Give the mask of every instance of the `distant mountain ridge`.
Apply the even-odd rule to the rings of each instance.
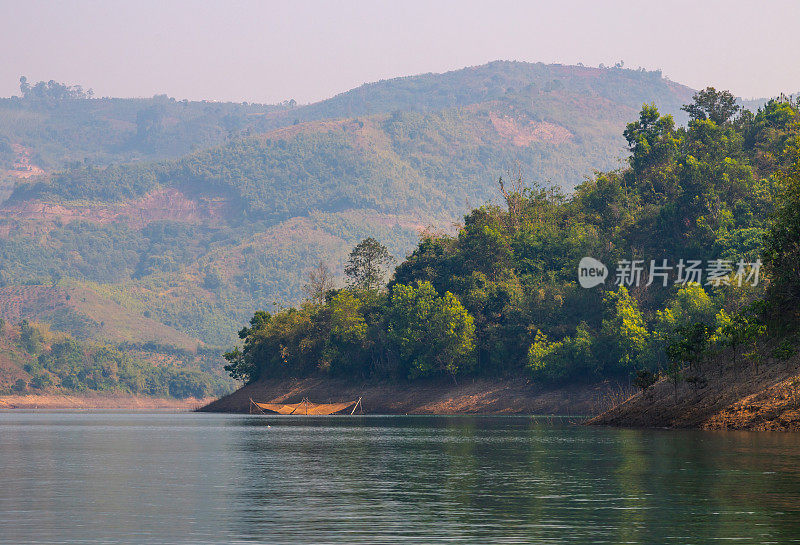
[[[548,92],[558,89],[589,94],[621,103],[634,104],[654,101],[667,111],[678,111],[683,99],[691,96],[692,89],[663,79],[660,71],[632,70],[615,67],[603,68],[511,61],[495,61],[484,65],[465,68],[439,74],[433,73],[401,77],[365,84],[325,100],[304,106],[296,110],[276,112],[267,118],[264,124],[269,124],[271,120],[292,117],[299,120],[308,120],[335,117],[350,117],[391,112],[395,110],[423,112],[463,106],[500,99],[515,92],[534,89]]]
[[[301,122],[365,116],[396,111],[423,112],[454,108],[500,99],[515,91],[536,89],[548,91],[560,88],[572,92],[590,94],[626,105],[652,101],[682,117],[678,109],[691,90],[662,78],[661,73],[617,68],[599,68],[504,61],[442,73],[407,76],[366,84],[319,102],[298,106],[293,100],[274,105],[178,100],[160,94],[150,98],[65,98],[60,84],[48,82],[57,89],[50,98],[45,90],[29,96],[0,99],[0,161],[9,166],[19,157],[12,145],[25,144],[32,153],[31,162],[52,171],[71,161],[89,161],[97,165],[180,156],[196,148],[212,147],[238,135],[267,131]]]
[[[555,183],[569,189],[596,169],[615,168],[624,148],[621,130],[648,97],[668,112],[682,114],[678,108],[691,98],[692,90],[667,81],[654,72],[503,62],[436,75],[413,76],[369,84],[319,103],[266,113],[248,125],[245,132],[263,132],[263,138],[234,137],[224,146],[189,155],[177,161],[142,166],[124,166],[105,172],[88,165],[64,172],[47,191],[60,198],[79,199],[89,197],[110,200],[140,196],[159,185],[186,187],[199,193],[218,191],[244,203],[247,209],[287,218],[344,198],[344,207],[368,205],[383,185],[391,194],[390,199],[400,200],[406,184],[418,184],[425,197],[401,206],[412,211],[442,189],[455,199],[457,217],[466,198],[479,203],[491,197],[497,175],[519,169],[531,178]],[[331,190],[282,210],[282,191],[296,191],[298,184],[324,185]],[[436,209],[454,210],[454,202],[436,202]],[[267,211],[264,201],[276,198],[276,210]],[[454,181],[471,187],[449,187]],[[354,197],[351,186],[361,184]]]

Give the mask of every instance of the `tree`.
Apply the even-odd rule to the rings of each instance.
[[[395,260],[384,246],[372,237],[368,237],[355,246],[349,256],[345,271],[353,288],[365,290],[378,290],[383,283],[386,267]]]
[[[623,369],[632,369],[642,360],[647,347],[649,335],[644,319],[635,301],[624,286],[620,286],[617,292],[610,292],[605,296],[606,315],[602,322],[601,337],[604,345],[607,349],[604,354],[607,364],[612,368],[617,365]]]
[[[20,90],[24,98],[25,97],[26,97],[30,91],[31,87],[31,86],[28,82],[26,76],[21,76],[19,80],[20,82]]]
[[[244,340],[244,348],[240,350],[238,346],[223,354],[223,358],[229,363],[223,367],[232,379],[249,383],[258,378],[260,370],[259,365],[251,353],[259,344],[256,335],[266,329],[272,321],[272,315],[265,311],[256,311],[250,322],[250,327],[243,327],[238,333],[239,338]]]
[[[681,108],[682,110],[687,112],[692,120],[704,120],[709,119],[718,125],[722,125],[726,122],[741,109],[736,103],[736,99],[728,90],[718,91],[713,87],[709,87],[694,94],[692,103]]]
[[[740,348],[752,342],[765,333],[765,327],[755,317],[744,312],[736,313],[720,330],[725,340],[725,344],[732,349],[734,366],[736,365]]]
[[[267,311],[256,311],[250,321],[250,328],[244,327],[238,333],[239,339],[245,339],[255,332],[263,328],[271,322],[272,317]]]
[[[430,282],[420,282],[416,287],[398,284],[393,287],[388,318],[388,337],[410,378],[447,373],[455,380],[457,374],[469,368],[473,364],[475,327],[473,319],[455,295],[449,292],[440,297]]]
[[[702,286],[696,283],[689,283],[681,287],[672,299],[668,299],[665,309],[656,311],[655,319],[652,324],[652,334],[650,340],[650,357],[661,364],[666,353],[667,346],[674,341],[678,330],[682,327],[687,327],[696,322],[711,323],[717,314],[717,307],[715,303]]]
[[[358,366],[363,349],[367,331],[367,325],[361,310],[361,301],[351,292],[347,290],[342,290],[332,297],[328,306],[330,314],[330,330],[323,355],[324,363],[323,368],[329,365],[332,372],[338,374],[355,370]]]
[[[673,342],[667,346],[666,352],[672,362],[681,366],[688,364],[690,368],[700,371],[701,364],[708,351],[711,332],[709,327],[705,324],[701,322],[696,322],[691,324],[679,327],[673,338]]]
[[[503,270],[508,268],[513,255],[507,230],[503,224],[500,210],[495,207],[486,206],[471,212],[465,219],[465,224],[458,236],[458,244],[461,250],[465,264],[471,269],[483,273],[491,280],[497,279]]]
[[[245,360],[243,353],[238,346],[223,354],[223,358],[229,363],[223,367],[232,379],[249,383],[254,378],[256,371],[249,361]]]
[[[334,288],[333,274],[324,262],[321,259],[316,266],[309,271],[307,283],[303,286],[303,290],[310,301],[316,305],[324,305],[328,292]]]
[[[537,331],[534,341],[528,352],[527,368],[535,378],[551,382],[556,382],[575,378],[585,370],[589,376],[597,371],[596,360],[593,349],[594,340],[585,323],[581,323],[577,327],[574,335],[557,342],[551,342],[543,332]]]
[[[671,115],[661,116],[655,104],[644,104],[640,113],[639,120],[628,124],[623,134],[627,141],[631,152],[630,163],[635,173],[643,173],[652,168],[667,162],[677,150],[678,141],[674,133],[674,121]]]
[[[780,314],[797,316],[798,303],[800,303],[800,146],[793,150],[794,156],[792,165],[777,176],[782,194],[782,205],[776,214],[773,222],[765,237],[763,255],[766,271],[770,280],[768,291],[768,297],[776,306]]]
[[[30,383],[29,382],[30,386],[36,389],[44,389],[49,387],[53,385],[53,381],[52,376],[49,372],[45,371],[40,371],[32,376]]]
[[[44,338],[40,330],[36,327],[31,325],[24,319],[20,324],[20,345],[30,354],[34,354],[39,351],[43,343]]]

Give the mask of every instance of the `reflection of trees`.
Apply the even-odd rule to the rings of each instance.
[[[270,540],[373,542],[385,538],[429,541],[448,539],[487,542],[500,536],[532,542],[600,541],[641,543],[702,541],[714,538],[787,539],[799,532],[796,501],[800,494],[800,475],[796,461],[800,438],[748,434],[598,429],[561,424],[556,420],[515,417],[422,417],[256,418],[242,420],[245,431],[235,449],[241,449],[247,470],[236,493],[238,535]]]
[[[670,536],[679,541],[706,539],[750,539],[760,542],[764,539],[786,538],[797,535],[799,524],[797,499],[800,492],[800,471],[787,465],[786,460],[796,459],[800,438],[784,435],[779,436],[747,433],[727,433],[676,431],[621,431],[616,431],[617,460],[612,462],[615,466],[616,488],[626,506],[617,511],[618,541],[656,542]],[[774,475],[764,472],[780,471]]]

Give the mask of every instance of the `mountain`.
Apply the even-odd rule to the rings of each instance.
[[[31,86],[24,81],[21,85],[22,95],[0,99],[0,165],[19,177],[31,172],[24,166],[31,164],[48,171],[63,168],[66,163],[86,161],[100,165],[141,160],[150,160],[183,155],[195,148],[204,148],[224,142],[229,136],[247,128],[259,117],[288,107],[288,105],[266,105],[178,100],[160,94],[150,98],[94,98],[77,86],[69,87],[52,81]]]
[[[98,166],[178,157],[195,149],[207,148],[247,134],[264,133],[280,128],[315,121],[356,118],[395,113],[428,113],[474,106],[490,117],[491,129],[517,145],[567,141],[571,138],[563,129],[580,138],[607,137],[621,145],[620,131],[603,131],[603,125],[629,118],[613,107],[638,110],[643,102],[655,101],[663,110],[685,118],[678,109],[691,95],[690,89],[663,79],[660,73],[616,68],[599,69],[585,67],[498,61],[486,65],[443,73],[405,77],[368,84],[323,101],[299,107],[292,100],[276,105],[177,100],[160,94],[150,99],[93,98],[79,86],[68,87],[52,81],[21,85],[23,96],[0,99],[0,165],[16,178],[57,170],[70,163],[81,162]],[[580,168],[559,177],[573,182],[582,178]],[[621,150],[614,148],[612,155],[617,157]],[[559,123],[563,130],[548,126]]]
[[[372,83],[314,104],[300,106],[290,103],[272,106],[176,101],[163,96],[150,99],[96,99],[49,84],[24,96],[0,100],[0,145],[16,163],[5,178],[7,199],[0,207],[0,284],[29,309],[44,309],[38,302],[45,287],[90,293],[91,305],[27,312],[25,319],[43,321],[78,338],[100,341],[227,345],[254,310],[298,301],[306,273],[320,259],[339,274],[349,249],[366,235],[381,239],[398,259],[403,259],[425,226],[448,229],[468,210],[497,197],[497,177],[522,173],[525,178],[570,189],[594,171],[617,168],[625,151],[622,131],[644,103],[654,101],[662,111],[682,119],[679,107],[690,100],[693,90],[662,78],[659,72],[506,62],[496,62],[443,74],[427,74]],[[115,308],[130,314],[128,328],[99,326],[98,308]],[[12,322],[21,316],[1,304],[0,312]]]

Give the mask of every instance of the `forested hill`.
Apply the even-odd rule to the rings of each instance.
[[[0,198],[11,197],[0,206],[0,316],[14,323],[38,320],[84,341],[147,342],[169,347],[178,333],[212,345],[231,342],[240,323],[256,309],[299,301],[308,271],[321,259],[339,276],[349,248],[368,235],[383,240],[399,261],[417,242],[419,231],[429,225],[448,228],[472,207],[497,198],[497,177],[512,172],[570,189],[597,169],[617,169],[626,150],[622,131],[644,102],[656,102],[663,112],[680,114],[679,105],[689,102],[692,90],[663,79],[659,72],[502,62],[452,72],[401,78],[370,84],[315,104],[300,107],[291,101],[273,106],[176,101],[166,97],[147,99],[95,99],[84,90],[55,83],[26,84],[23,97],[0,100],[0,152],[10,162]],[[106,320],[111,308],[125,313],[124,325]],[[41,294],[51,294],[57,302],[49,306]]]
[[[245,134],[263,133],[282,127],[310,121],[359,117],[396,112],[431,112],[496,101],[508,103],[533,114],[531,120],[560,122],[569,128],[571,123],[594,117],[594,100],[606,101],[604,105],[635,109],[646,101],[655,101],[665,111],[674,113],[691,96],[688,88],[662,79],[660,72],[611,68],[597,68],[498,61],[489,64],[445,73],[402,77],[364,85],[326,100],[302,106],[290,99],[275,105],[182,100],[160,95],[147,99],[95,98],[90,90],[51,81],[32,84],[22,77],[20,95],[0,100],[0,168],[13,170],[15,163],[22,168],[17,174],[25,175],[24,164],[31,164],[50,172],[76,161],[100,165],[174,157],[199,149],[208,148]],[[609,131],[605,134],[619,142],[619,131]],[[564,110],[555,107],[547,97],[563,103]]]
[[[175,160],[158,163],[138,163],[105,168],[90,161],[57,173],[43,184],[18,190],[17,201],[34,197],[115,202],[142,196],[159,187],[174,187],[200,195],[226,198],[251,218],[280,221],[316,210],[332,212],[366,207],[383,212],[400,212],[447,222],[462,215],[470,205],[484,202],[493,197],[495,180],[504,172],[520,170],[530,177],[571,189],[596,169],[617,168],[625,145],[620,130],[646,99],[656,102],[664,111],[676,113],[689,98],[691,90],[664,80],[655,72],[498,62],[444,74],[408,77],[367,85],[320,103],[294,108],[289,106],[246,119],[227,135],[227,144]],[[181,141],[162,122],[149,124],[155,149],[163,154],[168,147],[157,145],[160,135],[174,142]],[[265,129],[257,136],[241,136]]]
[[[260,117],[290,107],[290,104],[265,105],[179,100],[162,95],[146,98],[95,98],[90,90],[51,81],[32,85],[22,76],[19,96],[0,99],[0,170],[10,170],[12,175],[23,177],[32,173],[25,166],[32,165],[49,173],[73,162],[85,162],[100,165],[180,156],[189,152],[219,144],[253,124]]]
[[[485,65],[456,70],[441,74],[427,74],[397,78],[366,84],[323,101],[292,110],[276,112],[262,120],[263,126],[274,127],[284,123],[288,119],[294,121],[305,121],[329,118],[353,117],[390,112],[397,110],[422,112],[433,111],[499,100],[527,99],[533,101],[527,106],[536,107],[536,96],[547,93],[562,93],[568,96],[604,99],[618,105],[636,107],[645,102],[656,102],[666,111],[675,113],[691,96],[690,90],[684,86],[663,79],[660,71],[628,70],[621,67],[602,68],[538,63],[496,61]],[[573,111],[573,117],[580,117],[580,111]]]

